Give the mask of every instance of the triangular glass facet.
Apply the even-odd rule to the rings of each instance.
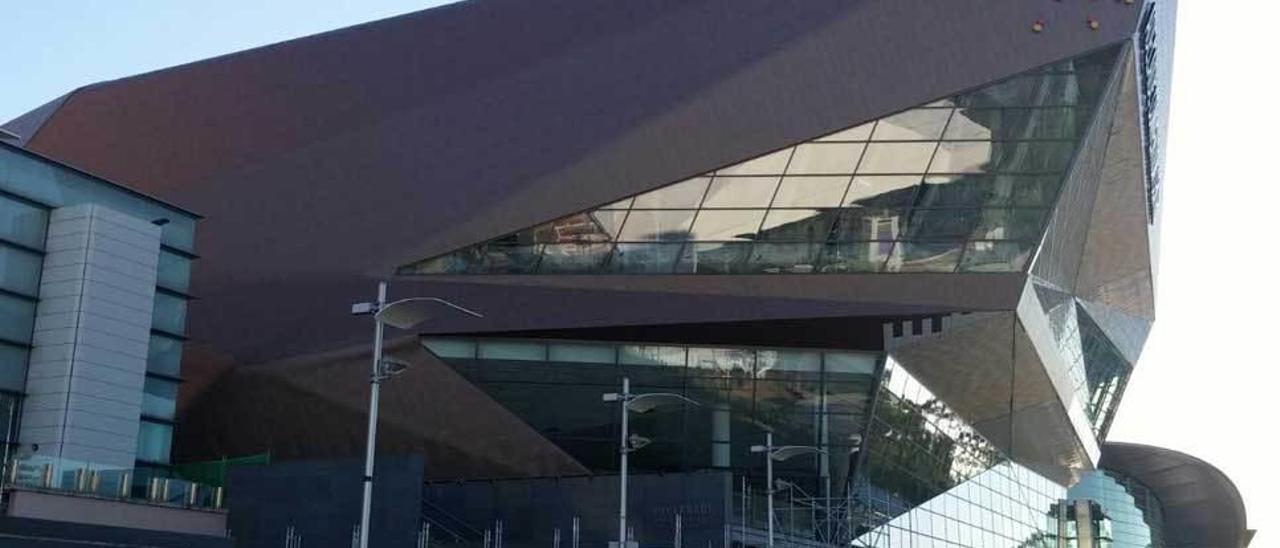
[[[398,274],[731,274],[883,272],[1021,272],[1039,243],[1045,220],[1115,65],[1116,47],[1010,77],[986,86],[813,139],[589,210],[572,214],[477,245],[400,267]]]

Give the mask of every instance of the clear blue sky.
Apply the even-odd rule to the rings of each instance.
[[[1275,495],[1280,492],[1280,405],[1280,362],[1274,352],[1277,330],[1277,254],[1271,250],[1280,208],[1280,177],[1268,162],[1277,156],[1275,128],[1280,126],[1275,104],[1277,43],[1266,22],[1280,21],[1280,4],[1269,2],[1218,2],[1183,0],[1180,9],[1166,187],[1161,277],[1158,295],[1158,321],[1121,408],[1111,439],[1167,446],[1204,458],[1232,476],[1246,498],[1251,526],[1261,530],[1252,548],[1280,546],[1280,504]],[[0,120],[7,120],[83,84],[120,77],[407,12],[447,2],[398,0],[224,0],[217,2],[141,0],[8,0],[0,10],[3,45],[0,49]]]

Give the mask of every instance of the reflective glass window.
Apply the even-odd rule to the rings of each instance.
[[[9,198],[4,196],[0,196],[0,240],[7,240],[33,248],[40,249],[44,248],[45,233],[48,221],[48,211],[43,208]]]
[[[758,239],[765,241],[780,242],[820,242],[826,240],[830,235],[833,223],[840,213],[836,210],[800,209],[776,209],[769,211],[764,220]]]
[[[615,347],[608,345],[599,345],[558,343],[548,345],[548,361],[575,363],[613,364],[616,362]]]
[[[41,255],[0,243],[0,288],[30,296],[37,296],[39,292],[39,285],[42,271],[43,259]]]
[[[26,389],[26,374],[29,356],[29,351],[25,348],[0,342],[0,389],[23,393]]]
[[[464,358],[468,359],[476,357],[476,343],[469,341],[445,339],[423,339],[422,344],[435,355],[442,358]]]
[[[30,343],[34,324],[36,305],[34,301],[23,299],[0,293],[0,339],[22,343]]]
[[[793,149],[788,148],[718,170],[716,175],[780,175],[784,173]]]
[[[676,260],[684,244],[674,243],[622,243],[617,246],[609,260],[608,269],[612,272],[634,274],[667,274],[673,272]]]
[[[839,206],[851,180],[848,176],[790,176],[783,179],[772,204],[773,208],[808,207],[834,207]]]
[[[696,216],[690,236],[690,240],[706,241],[754,240],[765,214],[765,209],[757,210],[703,210]]]
[[[702,201],[710,181],[710,177],[697,177],[636,196],[632,209],[662,209],[685,208],[697,208]]]
[[[611,244],[548,244],[543,246],[537,269],[538,273],[573,273],[598,271],[613,247]]]
[[[148,353],[147,371],[158,374],[173,377],[179,377],[182,353],[182,341],[177,339],[154,333],[150,338]]]
[[[812,143],[798,145],[787,169],[787,174],[796,175],[850,174],[854,172],[865,145],[860,143]]]
[[[779,181],[779,177],[726,177],[722,176],[714,179],[703,203],[702,208],[763,208],[768,207],[773,197]]]
[[[178,389],[178,384],[174,382],[150,377],[146,377],[144,383],[144,390],[142,402],[142,414],[149,417],[165,419],[174,419]]]
[[[500,243],[493,243],[478,249],[482,255],[469,265],[469,272],[485,272],[495,274],[506,274],[533,273],[538,266],[544,245],[507,245]],[[575,246],[589,246],[593,244],[565,244],[557,249]]]
[[[140,424],[136,459],[144,461],[159,463],[169,463],[172,440],[172,426],[155,422],[143,421]]]
[[[931,243],[904,241],[898,243],[893,258],[886,263],[886,270],[900,272],[953,272],[956,268],[965,242],[947,242]]]
[[[189,283],[191,271],[191,259],[161,249],[159,256],[157,276],[157,285],[164,288],[184,293],[189,292]]]
[[[179,297],[161,292],[156,292],[153,304],[152,327],[165,332],[179,335],[184,333],[187,307],[187,302],[185,298]]]
[[[872,133],[875,123],[871,122],[862,125],[833,133],[818,139],[819,142],[836,141],[865,141],[869,139]]]
[[[632,210],[619,237],[619,241],[682,241],[686,239],[692,222],[697,212],[696,210]]]
[[[889,240],[897,239],[906,228],[907,210],[903,209],[882,209],[856,208],[841,211],[833,226],[831,239],[837,241],[856,241]]]
[[[940,137],[951,113],[950,109],[931,108],[910,110],[893,115],[878,121],[872,139],[878,141],[895,140],[918,141],[935,141]]]
[[[845,201],[846,205],[866,207],[903,207],[911,205],[915,197],[921,181],[921,175],[905,175],[873,176],[859,175],[852,179]]]
[[[894,143],[871,143],[867,147],[862,160],[858,167],[858,174],[901,174],[924,173],[938,144],[930,142],[896,142]]]
[[[601,210],[588,213],[576,214],[553,221],[534,229],[533,240],[540,243],[595,242],[607,242],[616,237],[627,215],[626,211],[610,210]],[[526,242],[511,242],[515,243],[528,243]]]
[[[892,256],[894,249],[894,241],[879,241],[847,242],[829,244],[823,248],[820,272],[831,273],[857,273],[880,272],[887,259]]]
[[[752,244],[744,242],[716,242],[714,243],[692,243],[685,245],[682,251],[675,272],[682,273],[715,274],[736,274],[744,271],[746,259],[751,251]]]
[[[478,342],[478,358],[487,359],[521,361],[546,361],[546,346],[539,343],[483,341]]]
[[[674,366],[684,366],[686,362],[686,351],[685,347],[670,346],[624,345],[619,348],[619,363],[626,365],[651,365]]]

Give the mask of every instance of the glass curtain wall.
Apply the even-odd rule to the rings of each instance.
[[[838,132],[462,250],[401,267],[400,274],[731,274],[881,272],[940,272],[1021,271],[1035,247],[1080,138],[1091,119],[1118,53],[1115,48],[1047,67]]]

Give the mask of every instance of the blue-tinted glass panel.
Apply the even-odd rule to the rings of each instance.
[[[143,420],[140,424],[136,459],[144,461],[158,463],[169,463],[172,440],[172,426]]]
[[[30,343],[35,319],[36,302],[0,293],[0,339],[23,343]]]
[[[148,351],[147,371],[149,372],[176,378],[180,376],[180,369],[182,353],[182,342],[177,339],[161,335],[152,334],[150,341]]]
[[[43,249],[48,219],[48,213],[46,209],[12,199],[4,196],[0,196],[0,239],[18,243],[32,248]]]
[[[1034,243],[1028,242],[1004,241],[974,241],[967,244],[960,270],[966,272],[1021,272],[1034,249]]]
[[[29,350],[25,348],[0,342],[0,389],[18,392],[24,392],[27,367],[29,358]]]
[[[623,243],[618,245],[609,260],[608,267],[609,271],[617,273],[638,274],[668,274],[674,272],[676,260],[684,244],[668,243]]]
[[[144,392],[142,402],[142,414],[149,417],[165,419],[174,419],[178,390],[178,384],[171,381],[158,379],[153,377],[147,377],[144,382]]]
[[[43,257],[38,254],[0,243],[0,288],[33,297],[38,296],[43,262]]]
[[[189,284],[191,272],[191,259],[166,251],[160,250],[157,275],[157,285],[164,288],[179,292],[185,293],[189,292]]]
[[[747,242],[717,242],[715,243],[691,243],[684,246],[676,268],[676,273],[717,274],[734,274],[741,273],[747,267],[745,263],[752,249],[752,244]]]
[[[185,329],[187,302],[185,298],[179,297],[157,291],[154,298],[152,327],[167,333],[182,335]]]
[[[612,244],[548,244],[543,247],[541,259],[538,265],[538,272],[547,274],[562,273],[586,273],[598,271],[612,249]]]

